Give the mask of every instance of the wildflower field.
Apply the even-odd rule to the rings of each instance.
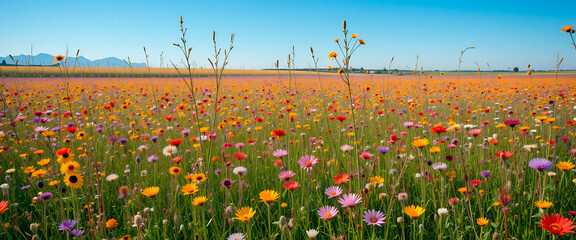
[[[0,239],[554,239],[572,239],[576,209],[574,160],[576,156],[576,73],[490,73],[447,74],[415,71],[403,76],[388,74],[356,74],[348,71],[352,53],[366,43],[353,34],[349,36],[344,23],[344,38],[335,40],[342,50],[323,57],[332,58],[340,70],[322,74],[293,74],[287,71],[255,76],[226,76],[216,70],[213,76],[199,77],[182,73],[183,78],[71,78],[64,57],[56,60],[64,78],[2,78],[2,106],[0,136],[0,224]],[[214,61],[215,70],[225,68],[227,54],[222,62]],[[186,56],[186,42],[177,44]]]

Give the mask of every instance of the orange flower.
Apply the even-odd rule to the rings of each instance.
[[[349,181],[349,176],[347,174],[343,173],[338,175],[336,175],[338,176],[334,177],[334,180],[335,184],[341,184],[345,183]]]
[[[329,54],[329,58],[332,59],[336,58],[338,55],[336,52],[332,52]]]
[[[65,57],[61,55],[59,55],[55,56],[55,57],[53,61],[53,62],[62,61]]]
[[[569,25],[561,29],[562,32],[571,32],[573,27],[573,25]]]

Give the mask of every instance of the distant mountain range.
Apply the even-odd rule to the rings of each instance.
[[[46,66],[50,66],[55,65],[53,61],[56,56],[44,53],[40,53],[40,54],[33,56],[23,54],[15,56],[13,54],[14,62],[10,56],[0,57],[0,65],[4,60],[9,65],[14,65],[16,60],[20,66],[25,65]],[[129,67],[129,64],[123,60],[115,57],[110,57],[102,59],[94,60],[90,60],[84,57],[80,56],[76,59],[73,57],[68,57],[68,63],[71,67],[75,65],[81,67]],[[146,67],[146,63],[137,63],[131,62],[132,67]]]

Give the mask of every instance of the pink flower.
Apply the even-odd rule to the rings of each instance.
[[[295,173],[291,171],[285,171],[281,172],[278,176],[280,179],[284,180],[288,180],[296,175],[295,174]]]
[[[343,191],[342,188],[341,188],[337,186],[330,186],[332,187],[328,187],[325,191],[325,193],[329,198],[333,198],[337,197],[341,195]]]
[[[318,163],[318,159],[311,155],[306,155],[302,157],[301,157],[299,161],[298,161],[302,169],[304,169],[308,171],[312,170],[312,167],[316,164]]]
[[[338,199],[338,202],[342,204],[343,207],[353,207],[361,203],[362,198],[357,194],[355,193],[349,193],[351,194],[346,194],[342,195],[342,197]]]
[[[366,152],[362,152],[360,156],[360,158],[367,160],[372,158],[374,156],[371,154]]]
[[[321,207],[317,212],[321,219],[328,220],[329,220],[334,217],[338,214],[338,210],[334,207],[330,206],[323,206],[325,207]]]
[[[468,132],[468,133],[473,136],[475,137],[479,135],[480,135],[480,134],[482,130],[480,129],[473,129]]]

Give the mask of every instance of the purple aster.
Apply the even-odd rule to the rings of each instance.
[[[127,143],[128,141],[128,139],[124,138],[123,138],[119,140],[119,143],[123,145]]]
[[[79,236],[83,235],[84,231],[76,229],[75,229],[71,231],[71,234],[75,236]]]
[[[487,171],[482,171],[481,170],[480,175],[485,178],[490,177],[488,176],[492,173],[491,172],[490,170],[485,170]]]
[[[63,220],[60,226],[59,227],[59,231],[69,231],[73,229],[75,225],[76,221],[74,220]]]
[[[549,170],[553,168],[554,166],[552,162],[546,159],[540,158],[534,158],[536,159],[532,159],[529,163],[529,167],[536,169],[540,171],[545,170]]]
[[[25,190],[29,188],[31,186],[29,185],[25,185],[27,186],[23,186],[22,185],[21,190]]]
[[[353,207],[361,203],[362,198],[358,194],[354,193],[349,193],[351,194],[346,194],[342,195],[342,197],[338,199],[338,202],[342,204],[343,207]]]
[[[220,169],[216,169],[214,173],[217,174],[219,174],[223,171]]]
[[[373,225],[380,226],[385,223],[384,221],[386,217],[385,216],[382,212],[374,210],[369,210],[364,212],[364,217],[363,221],[367,223],[369,225]]]
[[[159,139],[158,138],[157,136],[153,136],[150,140],[153,142],[155,142]]]
[[[112,142],[113,143],[117,141],[118,139],[118,137],[114,136],[110,136],[112,137],[109,137],[108,141]]]
[[[42,193],[39,197],[40,199],[44,201],[49,199],[53,197],[53,194],[49,192],[44,192],[46,193]]]
[[[376,149],[377,151],[378,152],[382,154],[383,154],[387,153],[390,149],[387,147],[381,146],[383,147],[379,147]]]

